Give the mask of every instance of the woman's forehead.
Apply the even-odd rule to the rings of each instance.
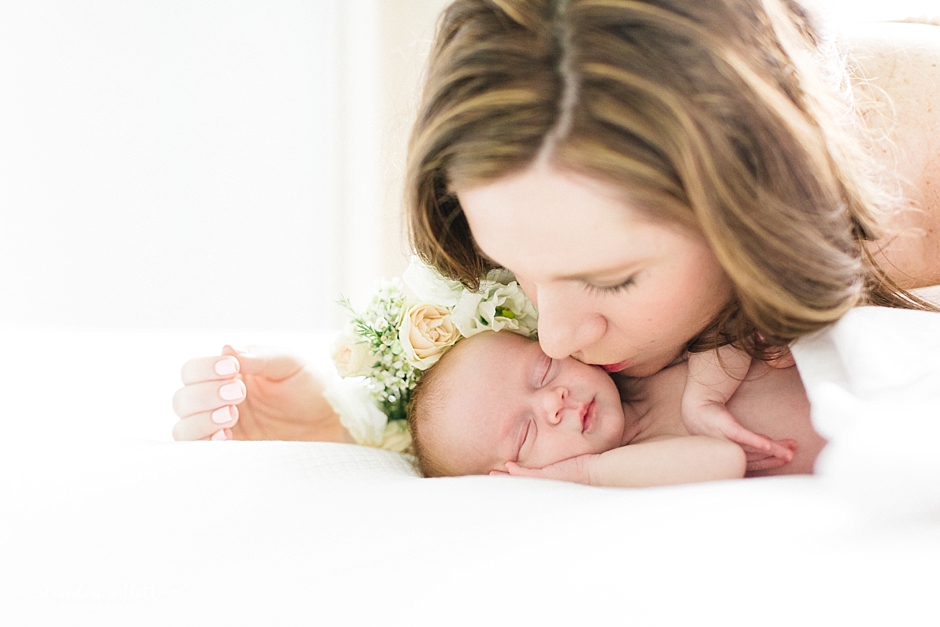
[[[642,214],[630,208],[613,187],[585,177],[558,171],[531,168],[522,173],[465,190],[458,190],[458,196],[477,244],[485,255],[515,271],[539,269],[541,275],[549,272],[565,275],[596,271],[600,267],[620,263],[620,259],[611,261],[611,250],[619,251],[632,250],[641,253],[649,238],[644,234],[655,226]]]

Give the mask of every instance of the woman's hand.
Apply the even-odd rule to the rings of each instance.
[[[184,386],[173,395],[173,409],[180,419],[173,427],[173,438],[178,440],[238,439],[247,440],[285,440],[351,442],[350,436],[340,423],[339,417],[322,395],[325,384],[323,377],[306,366],[304,360],[292,355],[255,346],[248,351],[238,351],[227,345],[220,356],[194,358],[184,364],[181,375]]]

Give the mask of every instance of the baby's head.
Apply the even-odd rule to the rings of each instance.
[[[599,367],[586,365],[571,358],[552,360],[542,352],[538,343],[511,332],[485,332],[460,341],[425,373],[413,395],[408,417],[420,466],[425,476],[454,476],[505,471],[508,460],[530,468],[540,468],[577,455],[602,452],[621,446],[625,427],[624,414],[618,391],[610,376]]]

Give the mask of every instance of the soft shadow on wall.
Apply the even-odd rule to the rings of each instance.
[[[415,84],[441,2],[386,0],[271,0],[221,4],[207,0],[163,2],[10,0],[0,5],[0,326],[150,329],[318,329],[334,327],[342,315],[335,303],[340,292],[401,272],[405,257],[398,227],[389,224],[399,213],[401,120],[410,115],[411,100],[401,100],[405,80]]]

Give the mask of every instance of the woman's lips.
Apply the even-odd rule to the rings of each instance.
[[[632,364],[633,359],[628,359],[621,362],[615,364],[611,364],[601,365],[601,368],[608,372],[608,373],[619,372]]]

